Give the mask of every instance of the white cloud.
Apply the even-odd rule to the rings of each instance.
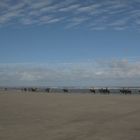
[[[49,3],[46,1],[40,1],[36,2],[31,2],[30,4],[30,8],[33,9],[39,9],[44,7],[48,5]]]
[[[104,30],[107,28],[105,27],[92,27],[91,30],[99,31]]]
[[[98,85],[98,86],[102,85],[128,86],[139,86],[137,85],[140,81],[140,63],[139,61],[133,62],[126,60],[115,60],[114,61],[98,62],[100,61],[95,62],[69,63],[44,64],[40,65],[30,64],[31,65],[21,64],[14,64],[0,65],[0,78],[1,76],[0,83],[2,85],[9,85],[7,86],[16,85],[20,85],[24,86],[24,85],[28,86],[32,85],[45,86],[43,85],[56,86],[80,86],[86,85],[84,86]]]
[[[139,28],[140,11],[138,7],[136,5],[140,4],[140,2],[135,0],[133,1],[128,0],[122,1],[115,0],[111,1],[112,0],[103,1],[105,0],[95,1],[86,1],[70,0],[72,1],[67,0],[63,1],[49,0],[39,0],[41,1],[33,0],[22,0],[19,2],[15,0],[3,0],[1,1],[0,2],[0,26],[4,26],[6,24],[11,23],[29,26],[33,24],[40,25],[44,24],[44,23],[57,24],[58,21],[63,21],[61,22],[65,24],[65,27],[74,28],[72,27],[79,26],[84,26],[80,23],[84,23],[88,18],[88,23],[86,23],[84,27],[89,27],[93,22],[96,27],[100,26],[104,28],[104,29],[108,28],[108,27],[116,30],[117,29],[121,29],[123,23],[123,29],[127,29],[124,27],[131,28]],[[55,17],[55,18],[48,20],[48,18],[46,18],[46,22],[44,17],[44,16],[48,17]],[[90,29],[93,29],[92,25]],[[66,20],[69,19],[69,22]],[[79,18],[82,17],[81,19]]]
[[[61,21],[63,18],[52,18],[54,19],[50,19],[47,23],[51,23],[49,24],[54,23]]]
[[[75,10],[80,7],[80,4],[74,4],[72,5],[71,5],[67,7],[63,7],[58,10],[61,12],[68,12],[74,10]]]
[[[71,19],[69,19],[68,24],[66,27],[67,28],[69,28],[77,26],[84,23],[85,22],[90,18],[87,17],[75,17]]]
[[[101,7],[101,4],[93,4],[91,5],[86,6],[82,6],[76,10],[78,11],[76,12],[83,13],[88,12],[89,13],[94,12],[96,9]]]

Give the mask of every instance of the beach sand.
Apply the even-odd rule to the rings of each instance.
[[[77,94],[79,95],[71,94],[73,95],[65,94],[61,94],[33,93],[26,93],[9,91],[5,92],[0,91],[0,140],[140,140],[140,95],[101,95]]]

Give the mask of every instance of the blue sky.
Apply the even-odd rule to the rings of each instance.
[[[140,48],[140,0],[70,0],[72,1],[66,0],[21,0],[20,2],[16,0],[1,0],[0,3],[0,75],[0,85],[11,86],[37,86],[95,86],[123,86],[139,86],[140,80],[140,54],[139,56]]]

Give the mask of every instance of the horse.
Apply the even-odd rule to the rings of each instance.
[[[96,93],[95,89],[93,88],[91,88],[90,91],[92,93]]]
[[[7,91],[7,88],[4,88],[5,91]]]
[[[103,89],[104,88],[100,89],[99,88],[99,92],[105,94],[109,94],[110,92],[111,91],[107,89],[109,88]]]
[[[120,90],[121,93],[126,95],[127,94],[132,94],[132,91],[128,89],[126,89],[122,88],[124,89]]]
[[[45,91],[49,93],[50,92],[50,88],[46,88]]]
[[[27,88],[25,88],[22,90],[26,92],[27,90]]]
[[[37,90],[37,88],[32,88],[30,89],[32,92],[36,92]]]
[[[68,91],[68,89],[63,89],[63,90],[66,94]]]

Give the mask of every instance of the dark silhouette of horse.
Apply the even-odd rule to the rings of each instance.
[[[68,89],[63,89],[63,92],[67,93],[68,91]]]
[[[29,90],[33,92],[36,92],[37,90],[37,88],[30,88]]]
[[[103,88],[99,89],[99,92],[105,94],[110,94],[110,90],[108,88],[104,89]]]
[[[93,88],[91,88],[90,91],[92,93],[96,93],[95,89]]]
[[[7,88],[4,88],[5,91],[7,91]]]
[[[29,90],[27,88],[23,88],[23,91],[27,92],[25,91]]]
[[[46,88],[45,91],[49,93],[50,92],[50,88]]]
[[[124,89],[120,90],[121,93],[127,95],[128,94],[132,94],[132,91],[128,89],[126,89],[122,88]]]

